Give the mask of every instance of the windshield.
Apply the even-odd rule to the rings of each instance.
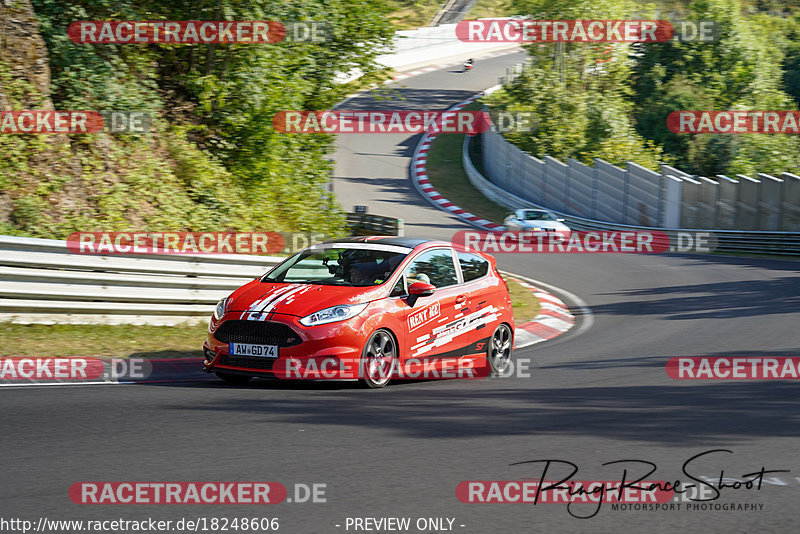
[[[308,283],[330,285],[357,286],[371,286],[383,284],[393,273],[408,253],[393,250],[365,248],[313,248],[302,251],[278,266],[262,278],[261,282]]]
[[[550,221],[554,221],[555,219],[550,213],[542,211],[524,211],[523,214],[524,220],[533,220]]]

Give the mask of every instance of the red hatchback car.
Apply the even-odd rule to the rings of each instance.
[[[383,387],[393,378],[436,378],[485,376],[489,372],[502,373],[509,367],[514,337],[512,309],[507,285],[497,270],[494,258],[446,242],[394,237],[359,237],[341,239],[308,247],[285,260],[263,276],[243,286],[219,302],[210,322],[208,338],[204,345],[205,371],[215,373],[227,383],[242,385],[255,375],[293,379],[358,379],[370,387]]]

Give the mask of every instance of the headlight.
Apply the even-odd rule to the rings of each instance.
[[[228,299],[227,297],[220,300],[217,304],[214,313],[214,317],[217,321],[221,320],[226,312],[228,303]]]
[[[302,318],[299,322],[305,326],[313,326],[345,320],[354,317],[363,311],[366,307],[367,303],[355,305],[340,305],[331,307],[324,309]]]

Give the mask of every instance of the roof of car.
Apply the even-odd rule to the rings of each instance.
[[[412,249],[424,244],[434,242],[433,240],[427,239],[411,238],[399,236],[358,236],[343,238],[327,241],[326,243],[377,243],[387,245],[393,245],[406,247]]]
[[[373,243],[377,244],[399,246],[414,249],[423,249],[437,247],[452,247],[458,252],[468,252],[486,257],[491,258],[489,254],[468,249],[463,244],[441,240],[412,238],[397,236],[358,236],[354,237],[349,237],[327,241],[321,244],[334,243]]]

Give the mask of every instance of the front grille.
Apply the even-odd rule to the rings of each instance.
[[[272,345],[280,347],[288,347],[300,344],[302,340],[290,327],[282,323],[260,321],[238,320],[229,320],[222,323],[214,334],[215,338],[224,343],[238,343]]]
[[[219,365],[264,370],[272,370],[276,358],[268,358],[244,356],[221,355]]]

